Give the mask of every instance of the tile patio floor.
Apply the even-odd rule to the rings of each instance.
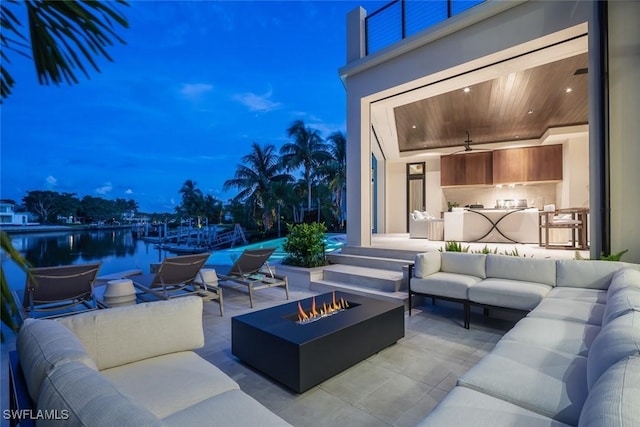
[[[434,306],[429,302],[414,309],[410,318],[405,312],[405,337],[386,349],[302,394],[297,394],[264,376],[241,362],[231,354],[231,317],[250,312],[248,295],[237,290],[224,288],[224,317],[220,318],[217,302],[206,303],[204,313],[205,347],[196,352],[218,367],[235,380],[243,390],[294,426],[320,426],[337,425],[360,426],[414,426],[454,387],[457,377],[476,364],[515,323],[519,319],[511,314],[497,314],[503,318],[484,318],[480,312],[473,312],[471,329],[467,330],[462,327],[462,306],[440,302]],[[254,292],[255,311],[286,302],[282,288]],[[306,298],[314,293],[290,285],[291,300]]]

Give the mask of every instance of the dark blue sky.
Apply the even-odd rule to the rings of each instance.
[[[78,85],[39,86],[30,61],[14,55],[7,66],[16,81],[12,95],[1,105],[1,170],[0,197],[20,201],[28,190],[50,190],[103,197],[135,199],[144,212],[172,211],[180,199],[179,190],[185,180],[192,179],[202,191],[225,201],[236,192],[221,192],[224,181],[232,177],[241,157],[250,152],[251,143],[282,145],[286,140],[286,129],[296,118],[319,130],[324,137],[337,130],[345,131],[345,91],[336,71],[345,64],[346,14],[360,4],[371,13],[385,2],[329,1],[234,2],[194,1],[134,1],[122,9],[131,27],[117,32],[128,44],[112,46],[108,51],[114,62],[98,59],[100,73],[90,71],[90,79],[81,77]]]

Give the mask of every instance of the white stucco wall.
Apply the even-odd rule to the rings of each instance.
[[[589,145],[588,134],[580,137],[570,139],[563,144],[563,182],[558,185],[558,196],[557,203],[559,208],[582,207],[590,207],[589,198]]]
[[[611,226],[611,252],[615,253],[627,248],[630,252],[624,256],[623,261],[640,263],[640,227],[638,227],[638,213],[640,209],[640,122],[640,79],[638,78],[640,67],[640,1],[622,2],[608,2],[609,24],[609,58],[610,154]]]

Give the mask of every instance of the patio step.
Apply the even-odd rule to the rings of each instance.
[[[408,306],[408,295],[406,291],[389,292],[341,282],[336,282],[328,280],[319,280],[310,282],[310,290],[323,293],[335,290],[369,297],[387,301],[397,302],[403,304],[406,310]]]
[[[401,260],[413,262],[417,253],[424,252],[419,250],[409,250],[375,247],[345,246],[341,247],[341,253],[344,255],[351,255],[367,257],[384,258]]]
[[[338,264],[372,268],[396,271],[402,271],[404,267],[406,267],[410,261],[404,259],[379,257],[360,255],[337,253],[331,253],[326,256],[328,261],[333,264]]]
[[[388,292],[394,292],[406,289],[405,282],[402,271],[395,271],[375,268],[361,267],[352,265],[340,264],[328,265],[323,270],[323,279],[329,281],[342,283],[359,286],[365,288],[378,290]]]

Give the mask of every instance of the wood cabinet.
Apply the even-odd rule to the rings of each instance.
[[[562,144],[554,145],[518,148],[492,151],[483,151],[444,156],[441,157],[441,186],[465,186],[520,183],[528,182],[561,181],[563,177],[562,172]]]
[[[530,151],[527,156],[527,181],[531,182],[542,181],[561,181],[563,178],[563,146],[559,144],[554,145],[535,147],[531,147]]]
[[[492,166],[493,160],[492,153],[488,151],[486,152],[480,152],[460,154],[445,156],[441,156],[441,186],[454,186],[458,185],[462,186],[483,185],[492,185]]]
[[[562,145],[557,145],[541,146],[499,150],[493,151],[493,184],[499,184],[517,183],[526,182],[557,181],[562,180]]]

